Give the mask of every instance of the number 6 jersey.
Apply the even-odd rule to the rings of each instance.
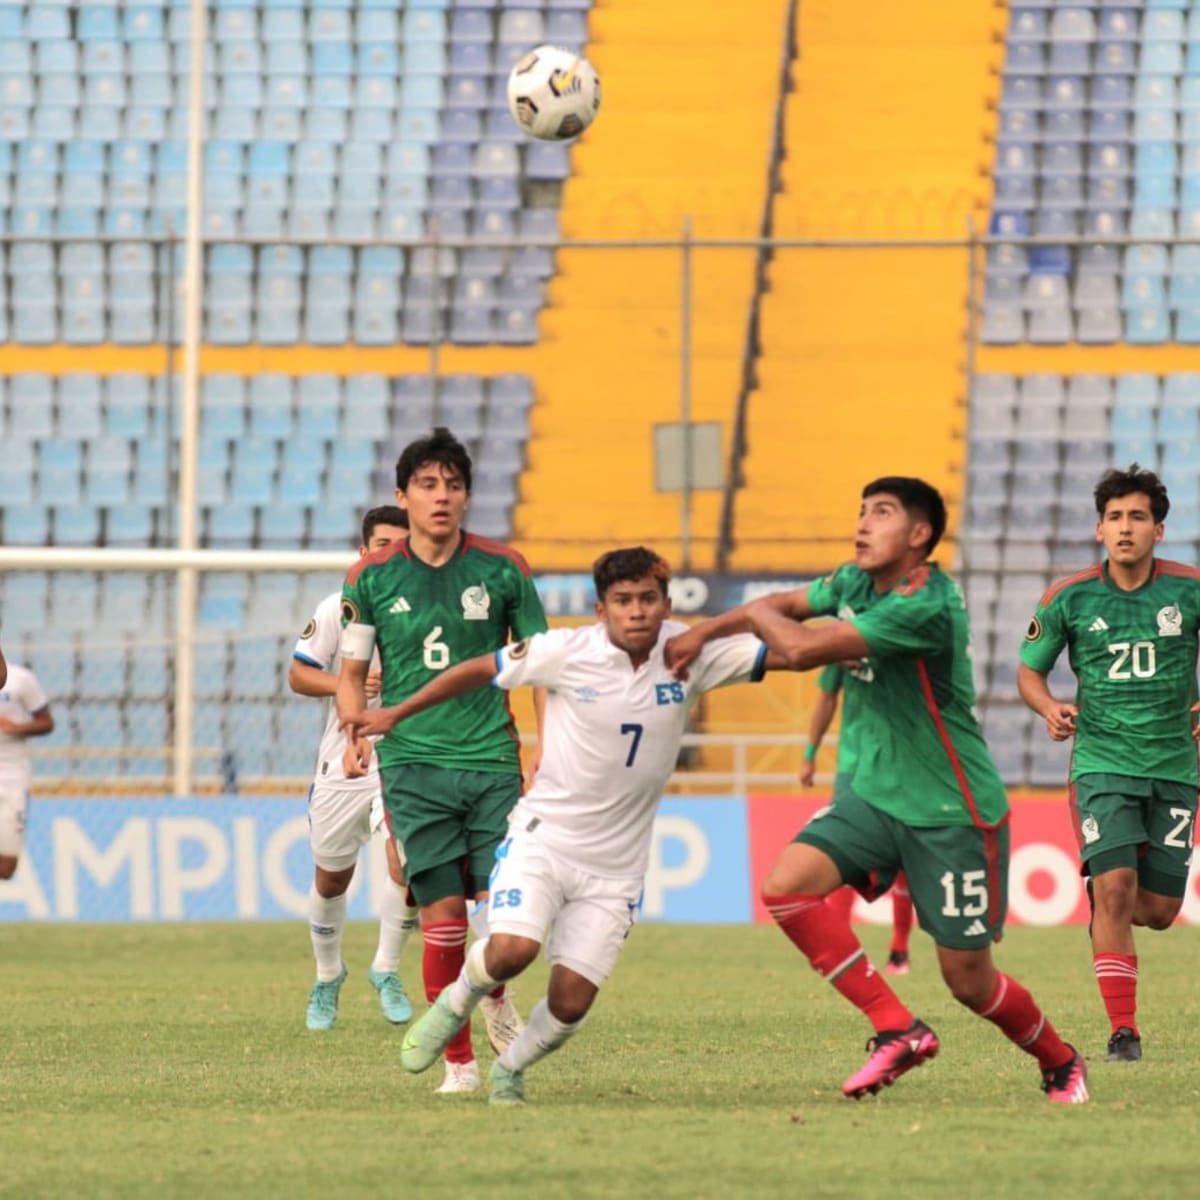
[[[382,668],[382,701],[385,706],[397,705],[451,665],[498,650],[511,636],[524,639],[547,629],[545,615],[526,562],[514,549],[464,532],[458,552],[442,566],[432,567],[412,553],[407,541],[398,542],[361,558],[346,576],[341,599],[341,623],[371,627]],[[519,771],[517,732],[504,694],[485,689],[462,696],[401,724],[376,745],[381,768],[408,762],[503,773]]]
[[[1197,699],[1196,669],[1200,615],[1200,570],[1172,561],[1155,559],[1149,580],[1137,590],[1124,591],[1110,581],[1106,562],[1055,583],[1044,595],[1032,620],[1021,651],[1021,663],[1041,674],[1048,674],[1065,646],[1078,683],[1075,701],[1079,707],[1070,778],[1101,772],[1197,784],[1197,751],[1191,733],[1190,707]]]

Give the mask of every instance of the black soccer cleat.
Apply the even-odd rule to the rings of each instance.
[[[1121,1026],[1113,1033],[1109,1040],[1105,1057],[1105,1062],[1136,1062],[1142,1060],[1142,1048],[1140,1036],[1128,1027]]]

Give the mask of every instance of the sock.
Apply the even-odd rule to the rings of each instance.
[[[892,888],[893,906],[893,930],[890,950],[895,953],[908,954],[914,912],[912,899],[903,875],[900,875]]]
[[[1140,1035],[1136,1022],[1136,996],[1138,976],[1138,955],[1125,955],[1109,953],[1094,954],[1094,968],[1101,996],[1114,1033],[1122,1026],[1132,1029],[1136,1037]]]
[[[561,1022],[550,1012],[547,1000],[543,997],[534,1008],[524,1029],[499,1057],[500,1065],[511,1071],[524,1071],[560,1047],[576,1033],[584,1024],[586,1017],[572,1024]]]
[[[395,972],[398,968],[403,950],[409,938],[419,923],[418,909],[407,904],[407,888],[388,878],[385,884],[380,904],[380,922],[379,939],[371,969],[382,973]]]
[[[977,1013],[994,1024],[1017,1046],[1037,1059],[1040,1067],[1045,1070],[1061,1066],[1072,1057],[1073,1051],[1060,1037],[1028,991],[1011,977],[998,972],[996,986],[990,999]]]
[[[825,903],[832,910],[839,913],[849,922],[857,896],[856,890],[849,886],[844,886],[839,888],[825,897]]]
[[[498,982],[487,974],[484,960],[487,944],[487,938],[474,942],[467,954],[462,970],[448,989],[450,1006],[455,1013],[461,1016],[469,1015],[486,995],[493,993]]]
[[[913,1024],[913,1016],[870,963],[861,944],[843,917],[831,909],[820,896],[800,894],[779,896],[763,896],[764,903],[781,929],[808,959],[813,968],[835,987],[841,994],[867,1016],[877,1032],[904,1030]]]
[[[445,987],[451,985],[458,976],[463,966],[468,925],[465,919],[428,923],[424,928],[424,945],[422,963],[426,997],[430,1003],[434,1002]],[[446,1047],[445,1057],[448,1062],[469,1062],[474,1060],[469,1021]]]
[[[489,901],[487,897],[477,901],[468,910],[468,922],[471,930],[477,939],[486,939],[490,934],[489,913]],[[498,1001],[504,998],[506,990],[506,985],[500,982],[490,993],[491,999]]]
[[[347,894],[328,899],[319,895],[314,884],[310,891],[308,904],[311,940],[316,964],[317,980],[327,982],[337,978],[342,968],[341,946],[347,906]]]

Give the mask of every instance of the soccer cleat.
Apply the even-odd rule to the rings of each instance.
[[[468,1017],[456,1015],[450,1007],[448,991],[443,991],[423,1016],[416,1021],[406,1032],[401,1048],[401,1061],[405,1069],[413,1074],[425,1071],[435,1063],[455,1035],[467,1021]],[[478,1087],[478,1078],[476,1070],[476,1082],[474,1086]]]
[[[513,1002],[511,989],[506,987],[499,1001],[487,995],[481,1000],[480,1007],[485,1020],[488,1039],[494,1053],[499,1056],[516,1038],[525,1026]]]
[[[1142,1059],[1142,1051],[1140,1035],[1130,1028],[1122,1026],[1113,1033],[1108,1043],[1105,1058],[1105,1062],[1136,1062]]]
[[[847,1097],[858,1099],[867,1094],[877,1094],[883,1087],[890,1086],[905,1073],[937,1055],[940,1045],[936,1035],[924,1022],[917,1020],[906,1030],[881,1032],[867,1042],[869,1057],[861,1069],[844,1082],[842,1090]]]
[[[338,1012],[338,1000],[341,987],[348,975],[348,969],[343,965],[340,973],[335,979],[328,981],[317,981],[311,990],[306,1015],[306,1025],[309,1030],[318,1031],[331,1030],[336,1024]]]
[[[412,1005],[397,972],[380,972],[371,967],[367,973],[368,980],[379,995],[380,1005],[384,1016],[391,1024],[405,1024],[411,1020],[413,1013]]]
[[[884,968],[887,974],[898,976],[910,974],[911,966],[908,952],[891,950]]]
[[[447,1062],[444,1080],[434,1093],[442,1095],[472,1093],[478,1090],[481,1082],[477,1062],[472,1060],[467,1062]]]
[[[1077,1104],[1086,1102],[1090,1099],[1087,1087],[1087,1068],[1085,1060],[1069,1043],[1068,1047],[1072,1052],[1072,1058],[1058,1067],[1043,1071],[1043,1079],[1042,1088],[1051,1102],[1063,1104]]]
[[[507,1069],[497,1060],[491,1067],[489,1078],[491,1087],[488,1104],[498,1106],[520,1106],[526,1104],[522,1072]]]

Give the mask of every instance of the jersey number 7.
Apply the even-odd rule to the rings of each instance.
[[[620,734],[625,735],[632,734],[632,741],[625,764],[626,767],[632,767],[634,763],[643,733],[644,726],[638,723],[625,723],[620,726]]]

